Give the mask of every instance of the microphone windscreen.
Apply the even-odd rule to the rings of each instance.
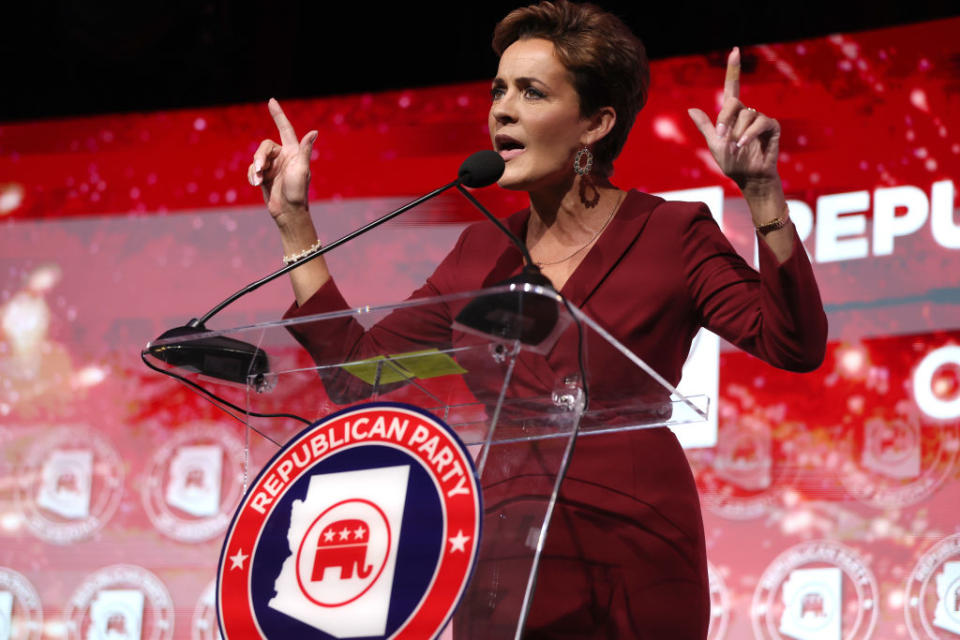
[[[498,153],[492,150],[482,150],[471,155],[463,162],[459,170],[458,178],[463,185],[472,188],[478,188],[488,186],[499,180],[505,170],[505,162]]]

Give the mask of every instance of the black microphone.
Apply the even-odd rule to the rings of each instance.
[[[458,173],[459,182],[469,188],[479,188],[488,186],[499,180],[505,169],[505,162],[499,154],[492,150],[483,150],[470,155],[462,164]]]
[[[559,337],[553,334],[559,320],[557,300],[546,295],[534,294],[533,289],[538,288],[546,292],[555,292],[550,280],[544,276],[534,262],[525,244],[494,216],[460,184],[456,188],[501,231],[519,249],[525,260],[521,273],[493,286],[508,288],[504,291],[481,296],[472,300],[458,313],[454,323],[458,328],[473,333],[508,340],[518,340],[536,352],[547,353],[554,342],[547,339]],[[488,152],[496,157],[502,174],[504,163],[498,153]],[[496,165],[495,159],[486,157],[477,161]],[[475,158],[486,152],[480,152],[470,158]]]
[[[207,332],[206,322],[234,301],[303,264],[367,232],[451,188],[463,185],[474,188],[487,186],[497,181],[504,171],[504,162],[497,152],[486,150],[473,153],[461,164],[457,179],[425,195],[310,253],[236,292],[198,319],[193,319],[185,325],[165,331],[154,342],[170,338],[181,338],[176,344],[148,346],[148,352],[154,357],[176,368],[218,379],[244,384],[250,376],[254,376],[258,386],[266,384],[265,376],[269,371],[267,354],[257,347],[232,338],[222,337],[207,337],[185,340],[188,336]]]
[[[525,263],[521,273],[495,286],[509,286],[508,290],[501,293],[482,296],[471,301],[458,315],[454,322],[461,328],[476,333],[510,340],[517,339],[538,351],[549,349],[547,341],[558,321],[556,302],[548,297],[530,295],[531,286],[553,292],[552,283],[540,271],[533,261],[524,243],[511,232],[461,185],[469,187],[485,186],[499,179],[505,170],[505,162],[499,154],[490,149],[473,154],[462,165],[459,173],[461,184],[456,187],[479,210],[516,246],[524,257]]]

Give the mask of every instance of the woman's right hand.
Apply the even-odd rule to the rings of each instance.
[[[282,227],[308,212],[308,192],[310,177],[310,158],[313,144],[319,134],[316,130],[308,131],[299,142],[291,124],[277,101],[271,97],[268,103],[268,109],[277,127],[280,138],[280,145],[269,139],[263,140],[254,154],[253,161],[248,168],[248,180],[252,186],[260,186],[268,209],[275,222]]]

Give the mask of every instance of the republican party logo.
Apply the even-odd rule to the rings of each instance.
[[[212,424],[199,424],[184,427],[157,449],[148,463],[146,477],[141,492],[143,504],[150,520],[158,530],[174,539],[186,542],[196,542],[210,539],[222,534],[227,527],[241,495],[243,478],[243,444],[220,425]]]
[[[950,475],[960,449],[960,428],[955,424],[940,425],[923,422],[914,412],[904,409],[898,415],[888,416],[879,411],[865,420],[859,433],[855,430],[845,430],[838,444],[846,459],[841,471],[840,479],[844,485],[858,500],[877,508],[898,508],[915,504],[935,492]]]
[[[793,449],[787,439],[773,436],[773,425],[777,424],[781,430],[791,427],[783,415],[783,407],[764,407],[757,405],[745,388],[733,385],[726,391],[729,401],[718,408],[719,426],[717,447],[688,452],[705,508],[726,519],[743,520],[762,517],[781,501],[785,487],[789,486],[796,466]]]
[[[744,418],[734,430],[728,428],[724,438],[717,443],[717,454],[713,466],[718,477],[746,491],[760,492],[769,489],[772,484],[772,433],[764,423]]]
[[[40,599],[35,589],[25,577],[12,569],[0,567],[0,640],[40,640],[43,632],[43,615]]]
[[[217,612],[222,636],[229,639],[264,637],[422,639],[437,637],[452,614],[469,581],[477,556],[481,518],[481,495],[471,457],[451,429],[435,417],[413,406],[378,402],[345,410],[314,424],[289,441],[262,470],[244,498],[225,539],[217,579]]]
[[[893,479],[905,479],[912,480],[920,475],[921,465],[921,434],[918,422],[901,420],[884,420],[880,418],[873,418],[866,421],[864,428],[864,445],[862,449],[861,460],[862,467],[869,469]]]
[[[877,622],[878,612],[878,586],[875,578],[863,559],[854,550],[833,541],[822,540],[797,545],[784,552],[774,560],[761,577],[753,598],[751,616],[755,638],[767,640],[858,640],[870,638]]]
[[[65,427],[53,430],[36,440],[29,448],[17,472],[20,484],[17,495],[27,525],[34,534],[47,542],[66,544],[88,537],[107,522],[118,507],[122,493],[123,469],[119,456],[107,440],[100,434],[84,428]]]
[[[909,576],[905,593],[905,610],[907,627],[913,640],[960,639],[960,534],[955,534],[941,541],[923,555]]]
[[[132,565],[114,565],[100,570],[88,576],[74,592],[64,610],[68,640],[168,640],[173,637],[174,619],[173,603],[167,589],[157,577],[146,569]]]

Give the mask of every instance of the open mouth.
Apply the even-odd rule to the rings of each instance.
[[[496,135],[494,142],[496,150],[506,162],[521,154],[525,149],[525,145],[515,139],[505,135]]]

